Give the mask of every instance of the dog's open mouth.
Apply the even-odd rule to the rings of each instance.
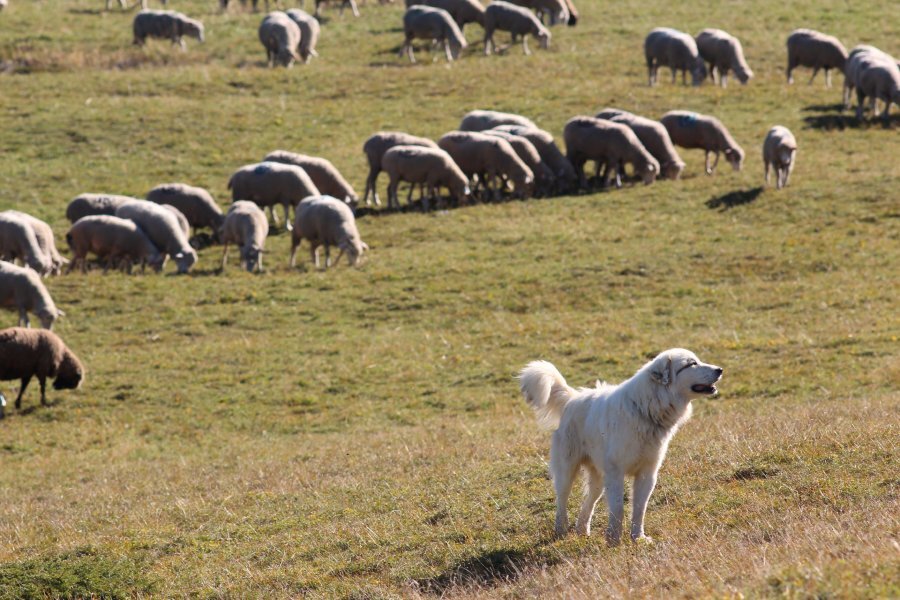
[[[717,389],[715,385],[696,384],[691,387],[693,392],[702,394],[711,395],[716,393]]]

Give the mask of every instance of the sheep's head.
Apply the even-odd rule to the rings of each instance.
[[[41,322],[43,329],[52,330],[53,325],[58,318],[65,313],[57,309],[49,309],[45,307],[35,311],[35,313]]]
[[[700,86],[707,77],[707,69],[705,63],[701,57],[698,57],[691,71],[692,79],[692,84],[695,86]]]
[[[357,238],[348,243],[345,249],[348,255],[348,259],[351,266],[358,266],[364,252],[368,251],[369,246]]]
[[[203,24],[198,21],[191,20],[186,22],[184,28],[185,35],[196,39],[201,43],[205,41],[204,30]]]
[[[550,31],[542,27],[538,32],[536,36],[540,42],[540,47],[544,49],[549,49],[552,35]]]
[[[187,273],[197,261],[197,253],[192,249],[187,252],[180,252],[173,256],[177,266],[177,273],[182,274]]]
[[[656,179],[660,172],[659,164],[655,159],[651,158],[641,170],[641,175],[643,183],[646,185],[652,184]]]
[[[735,70],[735,75],[742,85],[746,85],[748,81],[754,77],[754,73],[752,71],[749,67],[743,67],[739,66]]]
[[[79,387],[83,381],[84,375],[84,369],[77,357],[70,351],[66,349],[56,373],[56,378],[53,385],[54,389],[75,389]]]
[[[161,271],[164,265],[165,261],[165,254],[158,253],[151,256],[147,259],[147,264],[157,273]]]
[[[726,159],[732,166],[735,172],[741,170],[744,157],[744,153],[742,149],[738,147],[726,149],[724,152]]]
[[[663,166],[662,173],[667,179],[676,180],[680,179],[681,173],[685,167],[685,163],[678,161],[670,161]]]

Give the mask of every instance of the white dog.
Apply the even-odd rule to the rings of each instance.
[[[643,521],[647,505],[669,442],[677,430],[691,416],[691,400],[696,397],[714,395],[717,391],[714,384],[721,378],[723,368],[700,362],[694,353],[683,349],[669,349],[641,368],[634,376],[617,386],[599,382],[596,388],[572,389],[551,362],[533,361],[520,373],[520,385],[526,401],[536,411],[539,422],[554,430],[550,453],[550,470],[556,494],[555,534],[564,536],[568,530],[567,503],[578,468],[583,467],[586,473],[585,497],[576,523],[576,532],[589,536],[591,519],[596,502],[605,491],[609,509],[607,540],[611,545],[619,543],[622,529],[624,484],[625,476],[634,476],[631,539],[644,539]]]

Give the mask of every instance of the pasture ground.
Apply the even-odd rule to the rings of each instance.
[[[225,205],[230,172],[278,147],[327,156],[361,192],[366,171],[361,143],[377,129],[401,129],[437,138],[474,107],[527,114],[559,138],[566,119],[611,105],[656,117],[681,107],[719,115],[748,153],[744,171],[701,175],[702,153],[684,150],[685,179],[595,194],[470,207],[446,212],[365,216],[358,224],[372,250],[363,268],[320,271],[288,268],[289,236],[275,232],[262,276],[247,275],[234,264],[218,275],[219,247],[205,248],[192,276],[70,275],[47,281],[65,316],[57,330],[88,366],[86,386],[76,393],[51,393],[55,407],[39,408],[36,388],[28,392],[25,411],[0,422],[0,597],[106,596],[227,597],[563,596],[572,598],[700,596],[887,597],[900,595],[898,531],[898,303],[900,138],[896,126],[860,125],[839,107],[841,75],[830,90],[801,70],[793,87],[784,85],[784,37],[797,26],[835,33],[848,46],[869,42],[897,55],[897,21],[880,1],[579,2],[582,20],[576,28],[555,28],[551,51],[483,58],[475,25],[466,30],[472,46],[451,68],[419,49],[416,67],[399,60],[401,6],[368,3],[357,20],[328,9],[316,62],[289,70],[266,70],[255,32],[261,15],[235,9],[220,15],[213,0],[169,3],[206,23],[208,42],[183,53],[160,41],[143,50],[130,46],[131,13],[103,12],[101,0],[14,0],[0,18],[0,207],[26,210],[53,223],[62,247],[67,200],[88,190],[141,195],[159,182],[184,181],[207,187]],[[603,538],[552,540],[553,496],[546,466],[549,442],[519,396],[513,376],[528,359],[549,358],[574,385],[626,378],[657,351],[685,346],[726,369],[719,397],[695,402],[695,417],[675,438],[647,514],[651,546],[606,547]],[[714,25],[738,34],[757,78],[745,87],[647,86],[640,44],[647,31],[661,24],[692,32]],[[761,140],[774,123],[792,128],[800,144],[796,172],[787,191],[762,190]],[[601,534],[607,520],[601,509],[593,524]],[[15,314],[3,312],[3,326],[15,325]]]

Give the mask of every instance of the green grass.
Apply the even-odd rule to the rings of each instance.
[[[898,196],[900,141],[895,127],[861,126],[838,110],[840,86],[783,83],[784,37],[797,26],[835,33],[848,47],[866,41],[896,54],[895,26],[880,3],[800,2],[579,4],[583,19],[576,28],[555,28],[551,52],[481,57],[475,25],[466,33],[473,46],[459,63],[430,62],[423,47],[415,67],[397,59],[401,7],[368,3],[357,20],[329,9],[315,62],[289,70],[266,70],[255,30],[260,17],[237,9],[220,16],[211,0],[170,4],[206,22],[208,42],[183,53],[160,42],[142,50],[130,47],[130,14],[98,11],[103,0],[14,0],[0,18],[0,153],[0,206],[25,210],[51,222],[63,247],[65,204],[79,192],[144,193],[159,182],[182,181],[209,188],[224,206],[232,170],[279,148],[327,156],[361,193],[367,169],[360,145],[375,130],[397,128],[434,138],[453,128],[470,108],[495,108],[523,113],[559,137],[566,119],[613,105],[655,118],[676,107],[714,113],[748,152],[744,171],[703,176],[701,152],[684,151],[685,179],[605,193],[464,208],[440,213],[365,216],[358,225],[372,252],[362,268],[317,272],[308,265],[288,269],[289,237],[278,231],[269,239],[265,274],[215,273],[221,250],[206,248],[192,276],[71,275],[46,281],[65,316],[57,330],[88,366],[81,391],[49,394],[58,405],[11,414],[0,425],[0,597],[148,596],[380,598],[437,594],[501,597],[695,596],[888,597],[900,595],[898,465]],[[552,541],[553,496],[546,468],[549,441],[519,397],[513,375],[528,359],[551,359],[573,384],[626,378],[654,353],[677,344],[726,369],[719,398],[696,401],[694,418],[674,439],[645,523],[655,545],[607,548],[600,537]],[[662,24],[690,31],[716,25],[740,36],[757,78],[746,87],[646,87],[640,45],[649,29]],[[762,189],[761,141],[774,123],[792,128],[801,147],[789,189]],[[15,325],[15,313],[2,312],[2,326]],[[36,389],[28,391],[26,408],[38,405]]]

